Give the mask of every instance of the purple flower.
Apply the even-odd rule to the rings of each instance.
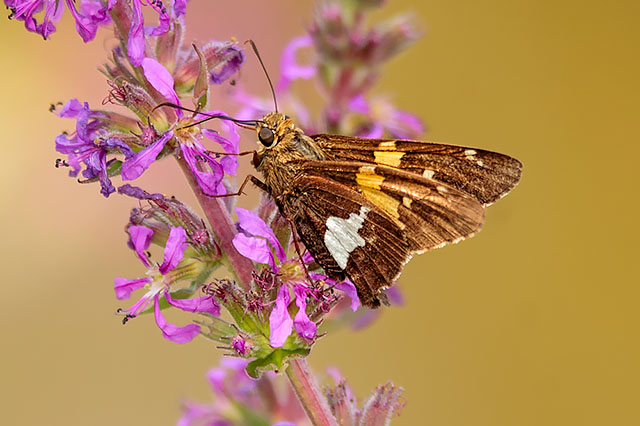
[[[224,120],[220,122],[226,137],[224,137],[219,133],[209,129],[202,129],[202,134],[211,140],[218,143],[225,152],[231,153],[235,153],[239,152],[239,146],[240,136],[234,123]],[[231,175],[235,175],[237,171],[238,165],[237,156],[222,156],[220,163],[225,173]],[[227,115],[224,111],[217,110],[215,111],[208,112],[208,114],[219,115]]]
[[[296,54],[298,50],[312,45],[312,39],[308,34],[291,40],[282,53],[280,64],[281,75],[278,84],[278,90],[284,92],[288,90],[292,82],[297,79],[310,79],[315,75],[316,71],[315,65],[298,65],[296,58]]]
[[[193,141],[181,143],[180,147],[185,159],[193,173],[199,186],[206,195],[222,195],[226,193],[226,189],[222,181],[224,174],[223,166],[213,156],[209,155],[207,151],[201,143],[196,140],[191,140]]]
[[[138,0],[132,0],[133,15],[131,18],[131,24],[129,31],[127,45],[127,53],[130,61],[133,66],[140,66],[145,56],[144,20],[142,13],[140,1]]]
[[[273,309],[269,317],[270,329],[270,343],[272,347],[282,347],[292,331],[293,323],[288,311],[288,306],[290,302],[290,298],[289,289],[286,285],[282,285],[278,291],[278,295]]]
[[[360,133],[359,136],[367,138],[382,138],[386,130],[394,137],[406,139],[415,139],[421,136],[425,131],[424,126],[420,120],[414,115],[401,110],[396,109],[389,101],[382,99],[377,99],[368,103],[363,95],[357,95],[350,100],[349,107],[350,110],[366,116],[368,121],[373,125],[365,131]]]
[[[299,309],[294,320],[294,325],[297,333],[301,336],[309,340],[314,339],[316,335],[317,327],[315,323],[311,321],[306,312],[307,301],[306,303],[308,293],[306,285],[294,285],[294,291],[296,298],[296,304]]]
[[[131,25],[128,36],[127,49],[128,56],[131,64],[137,67],[141,65],[146,56],[145,52],[146,46],[145,36],[157,37],[166,34],[173,27],[173,23],[172,19],[179,19],[185,14],[187,0],[180,0],[170,1],[165,4],[161,1],[149,0],[132,0],[132,8]],[[158,14],[160,23],[156,26],[145,26],[144,18],[142,10],[143,5],[151,6]]]
[[[236,208],[236,212],[239,220],[238,226],[243,232],[236,234],[232,242],[235,248],[244,256],[258,263],[266,264],[270,265],[273,270],[277,270],[275,259],[271,247],[275,250],[278,260],[283,263],[286,259],[286,255],[284,249],[273,232],[259,216],[252,211],[241,208]]]
[[[134,154],[127,144],[113,137],[108,137],[102,128],[100,118],[101,114],[90,110],[86,101],[81,107],[77,99],[72,99],[63,108],[60,113],[60,117],[76,118],[76,133],[70,138],[65,132],[56,137],[56,151],[68,155],[68,163],[71,168],[69,175],[76,178],[84,163],[85,168],[82,172],[82,176],[88,179],[99,179],[101,186],[101,193],[106,197],[116,191],[108,175],[108,169],[116,159],[112,158],[107,161],[107,154],[123,153],[126,158],[131,158]]]
[[[219,85],[223,83],[239,70],[245,59],[244,51],[233,45],[227,48],[221,55],[227,58],[218,68],[210,71],[209,78],[210,83]]]
[[[207,296],[190,299],[174,299],[169,292],[169,288],[175,278],[170,274],[180,263],[188,246],[186,233],[182,227],[172,227],[165,246],[163,262],[160,266],[152,265],[144,255],[150,244],[153,231],[143,226],[129,226],[130,241],[137,255],[148,269],[147,277],[130,280],[125,278],[114,278],[114,289],[119,300],[128,299],[133,291],[146,287],[147,291],[134,305],[127,309],[120,311],[127,315],[126,319],[138,316],[142,312],[152,303],[154,308],[155,321],[165,338],[176,343],[187,343],[200,333],[200,325],[192,324],[181,327],[167,322],[162,314],[159,303],[160,297],[164,297],[169,304],[184,311],[193,312],[205,312],[218,317],[220,311],[219,306],[212,296]]]
[[[56,31],[55,23],[59,21],[64,10],[63,0],[5,0],[5,4],[11,11],[10,18],[24,21],[26,30],[40,34],[45,40]],[[110,17],[108,13],[117,0],[109,0],[105,3],[97,0],[83,0],[80,6],[80,12],[77,11],[72,0],[64,0],[76,22],[76,29],[85,42],[93,40],[99,27],[111,23]],[[33,15],[39,14],[44,9],[42,23],[38,24],[37,18]]]
[[[112,8],[116,1],[117,0],[109,0],[105,6],[102,6],[100,1],[83,0],[81,7],[83,13],[78,12],[75,8],[74,1],[72,0],[65,0],[70,11],[76,22],[76,29],[78,33],[82,38],[84,42],[88,42],[94,39],[98,28],[101,25],[109,24],[111,21],[108,12]]]
[[[269,318],[270,328],[270,343],[272,347],[281,347],[294,329],[301,337],[311,340],[315,338],[317,331],[317,326],[306,314],[307,298],[321,299],[316,290],[307,285],[305,277],[298,272],[288,277],[283,273],[283,283],[279,289],[275,303]],[[273,271],[278,271],[276,256],[280,263],[281,267],[287,266],[287,271],[291,271],[290,264],[299,264],[299,259],[287,260],[285,251],[272,230],[259,216],[252,211],[240,208],[235,208],[239,220],[238,225],[241,231],[233,239],[234,246],[241,254],[257,263],[268,264]],[[350,280],[336,285],[337,289],[344,291],[351,299],[351,308],[355,311],[360,305],[356,290]],[[289,314],[288,307],[291,301],[290,287],[294,290],[295,302],[298,310],[293,320]],[[319,280],[326,280],[330,285],[336,282],[321,274],[313,274],[312,278]],[[310,255],[305,255],[304,261],[313,261]]]
[[[147,57],[141,60],[139,65],[142,66],[145,77],[153,87],[169,101],[174,103],[180,106],[180,100],[174,88],[174,79],[170,72],[161,64],[157,60]],[[176,110],[176,113],[180,119],[182,115],[182,110]]]
[[[239,358],[223,357],[220,362],[220,366],[211,369],[205,374],[213,395],[213,401],[207,404],[189,402],[183,403],[183,412],[177,426],[230,426],[240,424],[270,424],[284,426],[294,426],[298,424],[308,424],[307,417],[292,388],[283,382],[283,376],[267,372],[256,380],[250,378],[246,373],[247,361]]]
[[[123,180],[132,180],[136,179],[143,174],[146,169],[156,160],[158,155],[162,150],[166,144],[173,136],[173,132],[169,131],[160,137],[160,138],[144,149],[129,157],[122,165],[121,176]]]

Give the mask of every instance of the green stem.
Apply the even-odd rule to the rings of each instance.
[[[322,393],[307,363],[305,358],[297,358],[291,360],[285,371],[290,382],[308,417],[315,426],[339,426],[330,409],[325,397]]]
[[[189,166],[184,158],[179,158],[177,161],[181,167],[198,200],[213,231],[222,251],[228,260],[232,270],[235,274],[240,284],[244,289],[249,290],[254,268],[253,263],[237,251],[232,243],[233,238],[237,233],[236,229],[224,202],[224,198],[218,197],[208,197],[202,190],[198,184]]]

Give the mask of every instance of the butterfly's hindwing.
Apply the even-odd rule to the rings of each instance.
[[[429,142],[415,141],[368,139],[356,138],[337,135],[322,135],[311,136],[327,154],[329,158],[338,161],[358,161],[395,167],[436,180],[471,195],[484,205],[489,205],[505,195],[515,186],[521,177],[522,165],[518,160],[502,154],[478,149]]]
[[[314,173],[305,173],[290,184],[290,201],[284,199],[283,208],[294,224],[301,239],[316,261],[331,278],[338,279],[350,278],[356,287],[362,303],[369,306],[378,306],[383,297],[380,293],[383,289],[391,285],[410,256],[409,246],[399,225],[375,204],[348,186]]]

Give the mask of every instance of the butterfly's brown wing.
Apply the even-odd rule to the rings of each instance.
[[[333,181],[354,191],[374,205],[391,219],[407,241],[410,253],[418,253],[441,247],[448,243],[455,243],[471,236],[479,230],[484,220],[484,208],[475,198],[444,183],[396,168],[356,162],[338,161],[306,161],[298,165],[303,174],[323,176],[325,180]]]
[[[411,255],[408,244],[399,225],[375,204],[350,187],[318,174],[310,173],[302,175],[293,181],[289,187],[289,195],[291,201],[283,204],[284,212],[294,224],[300,238],[315,260],[325,271],[329,277],[338,280],[350,279],[356,287],[362,304],[372,307],[379,306],[384,297],[381,291],[391,285]]]
[[[473,148],[419,141],[383,139],[367,139],[335,135],[318,134],[310,137],[325,151],[329,160],[342,161],[357,161],[397,168],[440,182],[472,196],[483,205],[489,205],[505,195],[519,182],[522,171],[522,165],[518,160],[503,154]]]

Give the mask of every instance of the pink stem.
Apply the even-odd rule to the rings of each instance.
[[[184,158],[180,158],[178,161],[202,208],[214,233],[218,243],[223,253],[225,253],[241,285],[244,289],[249,290],[254,267],[251,261],[239,253],[235,248],[232,243],[233,238],[237,232],[224,202],[224,198],[216,198],[208,197],[202,190],[198,184],[189,166]]]
[[[285,371],[290,382],[308,417],[315,426],[339,426],[330,409],[325,397],[322,393],[307,363],[305,358],[297,358],[291,360]]]

